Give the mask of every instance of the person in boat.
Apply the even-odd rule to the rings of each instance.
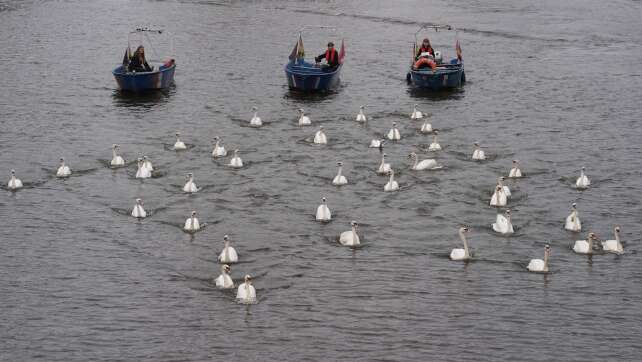
[[[428,38],[424,38],[422,43],[417,52],[415,59],[418,60],[421,56],[421,54],[426,52],[430,54],[433,58],[435,57],[435,53]]]
[[[428,52],[424,52],[422,53],[421,53],[417,61],[414,63],[413,67],[416,71],[417,70],[424,68],[430,68],[434,71],[436,68],[436,63],[434,59],[434,56],[432,55]]]
[[[144,49],[142,45],[137,48],[132,57],[129,63],[128,70],[130,72],[151,72],[154,68],[150,67],[145,58]]]
[[[334,47],[334,43],[329,41],[328,45],[326,52],[316,57],[315,58],[316,63],[320,63],[321,59],[325,59],[327,63],[326,68],[334,68],[338,67],[339,63],[339,55],[337,51]]]

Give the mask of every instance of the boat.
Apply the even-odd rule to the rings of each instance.
[[[420,46],[417,38],[419,33],[425,29],[433,29],[436,31],[444,30],[457,32],[454,28],[448,25],[423,25],[415,34],[415,39],[413,45],[412,59],[409,70],[406,76],[407,83],[418,88],[437,91],[444,89],[452,89],[461,87],[466,81],[463,58],[460,44],[458,39],[456,40],[455,49],[456,56],[447,61],[441,51],[435,51],[435,57],[429,57],[432,65],[417,69],[415,66],[417,52]]]
[[[306,92],[327,91],[336,88],[340,83],[340,75],[345,56],[345,45],[343,39],[338,55],[339,66],[335,67],[329,67],[306,61],[302,35],[303,30],[311,27],[311,25],[300,30],[298,39],[289,57],[289,61],[284,68],[289,88],[295,90]],[[328,27],[317,26],[313,28],[326,28]]]
[[[117,83],[118,87],[121,91],[140,92],[155,90],[167,89],[174,84],[174,76],[176,65],[174,56],[166,56],[164,60],[153,60],[159,58],[151,44],[150,34],[163,34],[163,30],[154,30],[146,28],[138,28],[128,34],[128,42],[122,64],[114,69],[112,72]],[[147,60],[153,71],[136,72],[127,70],[132,54],[132,49],[131,44],[135,39],[139,42],[134,44],[143,44],[143,39],[148,44],[144,45],[146,49],[151,49],[154,57]]]

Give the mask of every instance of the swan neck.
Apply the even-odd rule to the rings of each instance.
[[[466,237],[463,232],[460,232],[460,238],[463,243],[464,247],[465,255],[468,256],[469,256],[469,251]]]
[[[617,231],[614,232],[615,236],[615,240],[616,240],[619,245],[620,243],[620,241],[619,232]]]
[[[546,270],[548,269],[549,253],[547,250],[545,250],[544,255],[544,270]]]
[[[342,166],[339,166],[337,177],[338,175],[339,177],[342,176]]]
[[[416,155],[413,156],[414,164],[413,162],[413,167],[416,167],[418,163],[418,156]]]

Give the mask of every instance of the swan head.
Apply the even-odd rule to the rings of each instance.
[[[138,205],[142,205],[143,204],[142,199],[138,198],[135,200]]]
[[[324,130],[324,128],[321,124],[321,126],[319,126],[319,130],[322,131]]]
[[[550,245],[548,244],[546,244],[545,247],[545,255],[548,256],[550,255],[551,249]]]
[[[365,105],[361,105],[360,108],[360,110],[363,110],[367,107]]]
[[[60,164],[64,164],[64,158],[61,157],[59,160],[60,162]]]
[[[113,144],[112,147],[112,149],[117,149],[121,146],[117,144]]]
[[[193,173],[187,173],[186,176],[187,179],[192,179],[193,177]]]
[[[305,109],[301,108],[298,110],[301,115],[305,114],[304,113],[304,110]]]
[[[138,159],[137,157],[137,161],[139,164],[143,162],[143,159],[139,157]]]
[[[176,137],[178,137],[182,134],[178,131],[175,132]]]
[[[326,201],[326,198],[324,197],[322,199],[322,201],[325,205]]]
[[[572,205],[572,209],[575,210],[577,205],[578,204],[574,203]]]
[[[344,164],[341,162],[337,162],[338,167],[339,166],[342,166]]]
[[[418,106],[418,104],[414,104],[414,109],[416,110]]]
[[[219,137],[217,136],[216,135],[213,139],[216,141],[219,141]]]
[[[469,228],[463,226],[459,228],[459,233],[462,234],[467,233],[469,232]]]
[[[397,124],[396,122],[393,122],[392,125],[393,128],[395,128]]]
[[[231,270],[230,266],[226,264],[222,265],[221,268],[222,272],[229,273]]]
[[[479,148],[480,147],[478,142],[474,142],[474,146],[477,148]]]
[[[580,170],[585,171],[586,168],[584,166],[580,168],[582,169]]]
[[[511,213],[510,209],[507,209],[505,212],[505,213],[509,218],[511,214]]]
[[[350,224],[352,227],[356,228],[358,227],[358,223],[354,220],[353,219],[350,223]]]
[[[192,217],[195,217],[197,213],[195,212],[197,211],[192,211],[191,214]]]
[[[514,166],[517,166],[519,164],[519,160],[513,160],[512,162]]]
[[[597,235],[595,233],[591,232],[589,232],[588,237],[588,239],[592,239],[593,240],[597,239]]]
[[[388,155],[385,153],[382,154],[382,159],[386,159],[384,158]]]
[[[620,231],[620,227],[618,226],[617,225],[614,229],[615,233],[619,233]],[[13,170],[12,171],[13,173]]]
[[[15,171],[13,168],[10,172],[12,176],[15,176]]]
[[[411,152],[408,156],[409,158],[413,158],[418,156],[417,155],[415,152]]]
[[[501,181],[505,181],[505,177],[503,176],[502,176],[498,179]]]
[[[239,150],[237,149],[236,150],[235,148],[234,153],[236,156],[239,152]]]
[[[249,275],[245,275],[244,279],[245,283],[250,284],[251,286],[252,281],[252,277],[248,274]]]
[[[439,131],[435,129],[433,133],[435,134],[433,135],[438,135],[439,133]]]
[[[142,157],[144,161],[147,161],[148,159],[149,158],[145,155]]]
[[[251,109],[253,110],[251,111],[256,111],[259,109],[255,106],[254,105]]]
[[[502,191],[502,187],[498,185],[496,187],[496,191]]]

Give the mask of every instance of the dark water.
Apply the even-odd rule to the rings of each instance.
[[[39,1],[0,1],[0,63],[3,67],[0,91],[0,168],[7,176],[13,167],[28,187],[14,194],[4,190],[0,196],[0,359],[9,361],[134,360],[405,360],[602,361],[642,359],[642,316],[640,256],[641,170],[641,3],[637,1],[469,1],[402,1],[291,2]],[[177,86],[166,94],[132,100],[118,95],[110,71],[121,58],[127,31],[140,25],[162,26],[176,35]],[[348,55],[340,91],[323,97],[301,97],[288,92],[281,67],[295,40],[296,30],[305,24],[333,25],[346,38]],[[459,28],[469,82],[462,91],[430,96],[409,91],[404,80],[412,34],[423,21],[449,23]],[[621,225],[626,255],[579,256],[570,249],[577,236],[561,229],[572,202],[577,202],[586,229],[611,239],[613,225]],[[215,259],[228,233],[242,258],[231,270],[237,284],[246,272],[254,276],[260,303],[248,307],[234,303],[234,292],[216,290],[212,280],[220,271]],[[508,171],[512,158],[520,158],[526,178],[510,184],[515,194],[510,203],[517,235],[500,238],[489,229],[496,212],[487,205],[496,177]],[[414,103],[430,114],[445,149],[437,157],[446,169],[435,172],[411,172],[406,155],[415,150],[425,159],[431,138],[416,132],[422,123],[407,119]],[[393,120],[399,122],[403,140],[386,148],[403,191],[384,194],[385,178],[374,174],[380,152],[366,147],[370,139],[387,130]],[[161,177],[142,181],[134,179],[135,167],[114,171],[105,167],[112,143],[119,143],[128,162],[145,153],[154,161]],[[211,159],[211,138],[220,135],[228,149],[240,148],[247,168],[234,171]],[[466,265],[448,260],[449,251],[458,245],[457,227],[468,224],[476,260]],[[305,107],[315,125],[324,124],[330,144],[319,147],[308,144],[316,128],[296,126],[296,108]],[[364,245],[355,251],[338,245],[336,239],[352,219],[360,221]],[[528,259],[541,257],[544,243],[552,243],[551,275],[526,273]],[[179,229],[193,208],[209,227],[192,237]],[[336,217],[328,226],[314,223],[313,212],[324,195]],[[138,223],[126,214],[140,196],[154,215]],[[328,35],[313,31],[304,38],[308,55],[321,51]],[[339,190],[330,185],[337,161],[343,161],[350,185]],[[480,165],[468,160],[473,141],[480,141],[492,159]],[[189,197],[180,191],[186,172],[194,172],[202,191]],[[180,154],[167,150],[177,129],[194,148]],[[66,181],[51,177],[62,155],[76,173]],[[583,193],[571,185],[584,165],[594,185]],[[267,125],[259,130],[244,126],[254,104]],[[372,120],[365,127],[352,121],[360,104],[367,104]],[[452,53],[453,37],[433,34],[433,44]]]

